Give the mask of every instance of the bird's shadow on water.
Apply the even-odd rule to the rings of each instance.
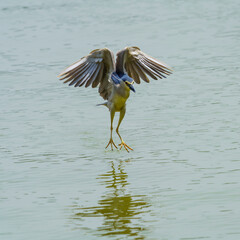
[[[136,239],[145,239],[144,233],[147,229],[143,223],[142,215],[149,211],[150,204],[146,200],[146,195],[132,195],[129,190],[128,175],[125,170],[125,161],[119,160],[109,160],[110,170],[99,175],[96,179],[100,180],[100,184],[104,185],[106,190],[98,202],[97,206],[81,207],[78,205],[71,206],[71,210],[73,213],[71,220],[75,227],[82,230],[90,230],[94,235],[101,236],[108,236],[124,238],[128,237]],[[98,223],[102,223],[95,229],[92,229],[91,224],[92,220],[87,218],[99,218]],[[88,226],[91,226],[86,228],[81,223],[84,221],[89,222]]]

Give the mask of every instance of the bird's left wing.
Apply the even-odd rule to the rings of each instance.
[[[136,83],[139,84],[140,82],[140,78],[144,80],[145,82],[149,82],[147,75],[151,77],[156,80],[159,78],[165,78],[167,74],[168,75],[172,73],[172,69],[164,63],[159,61],[148,55],[144,53],[137,47],[127,47],[117,53],[116,66],[116,71],[119,72],[123,72],[121,73],[127,72],[128,75],[133,78]]]
[[[87,55],[68,67],[62,72],[60,73],[59,77],[61,77],[60,80],[65,80],[64,83],[70,82],[68,86],[74,85],[75,87],[79,87],[83,86],[87,87],[91,85],[94,88],[99,86],[99,94],[105,99],[107,99],[110,93],[109,92],[111,88],[111,82],[109,82],[109,75],[113,72],[115,68],[114,57],[113,53],[107,48],[99,49],[94,50]]]

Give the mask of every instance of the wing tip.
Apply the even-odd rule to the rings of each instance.
[[[60,78],[60,79],[58,80],[62,80],[60,77],[61,77],[65,74],[63,72],[61,73],[56,77]]]

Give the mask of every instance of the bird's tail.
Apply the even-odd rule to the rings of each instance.
[[[105,103],[98,104],[95,106],[101,106],[102,105],[107,107],[107,103],[109,102],[105,102]]]

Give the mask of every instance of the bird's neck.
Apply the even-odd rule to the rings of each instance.
[[[118,89],[118,94],[124,98],[128,99],[126,98],[128,98],[130,94],[130,90],[123,81],[121,81]]]

